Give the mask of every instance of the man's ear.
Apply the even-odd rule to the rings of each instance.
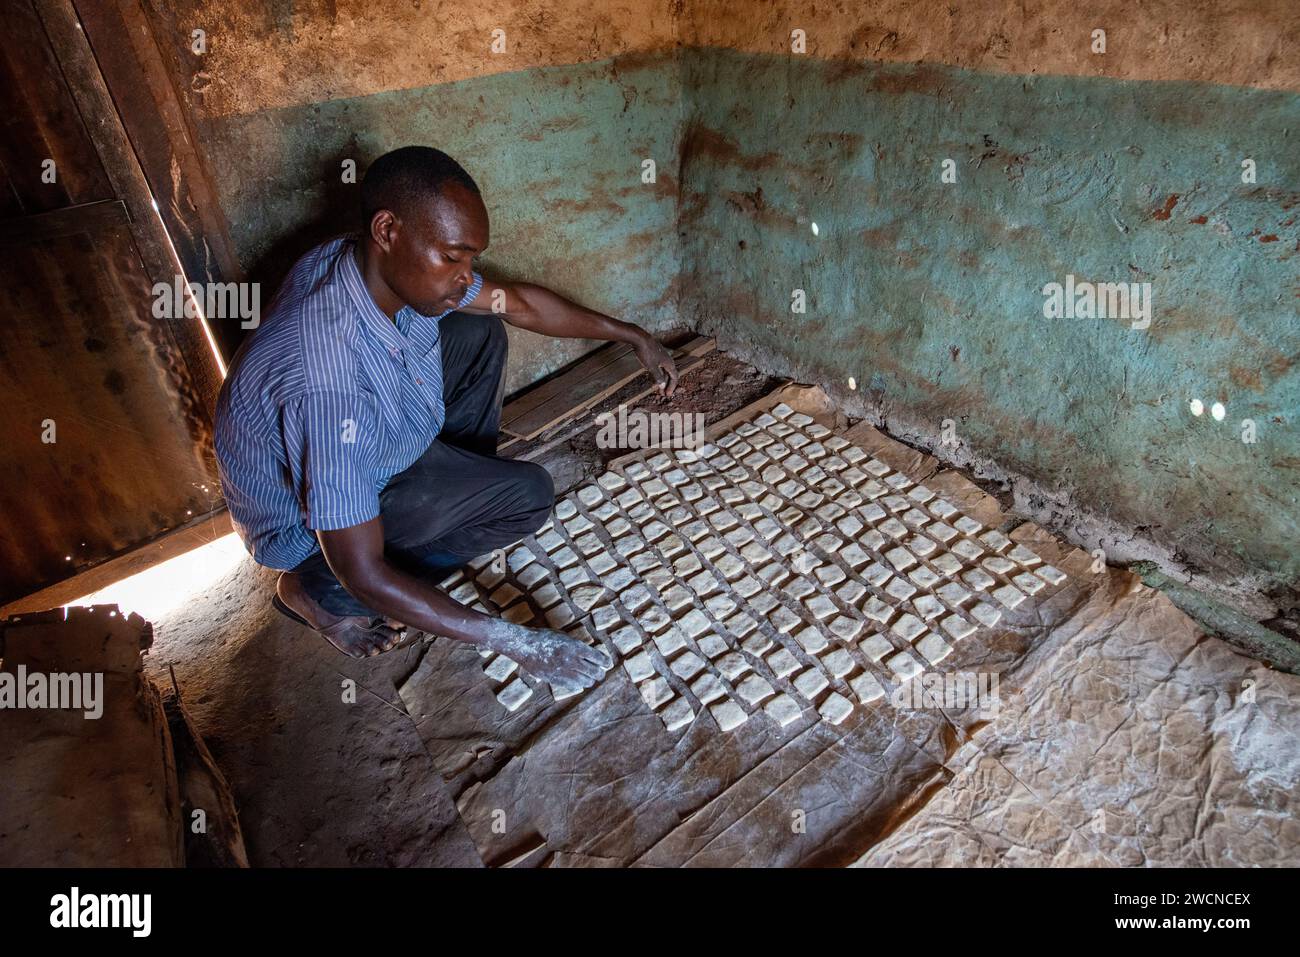
[[[390,252],[396,239],[399,226],[397,219],[390,211],[381,209],[371,217],[369,233],[372,240],[378,247],[386,253]]]

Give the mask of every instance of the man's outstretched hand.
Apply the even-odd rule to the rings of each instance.
[[[581,641],[559,632],[546,629],[532,628],[498,619],[491,624],[488,646],[514,660],[525,672],[545,681],[558,691],[575,692],[591,688],[613,665],[613,661],[603,648],[590,646]]]
[[[635,347],[635,353],[642,364],[650,373],[656,384],[656,392],[668,398],[674,394],[678,379],[678,372],[671,354],[648,333],[643,335]]]

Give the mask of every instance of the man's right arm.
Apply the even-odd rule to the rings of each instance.
[[[567,635],[546,629],[533,629],[489,616],[461,605],[433,585],[394,566],[384,555],[384,538],[381,518],[377,517],[363,523],[340,529],[316,531],[325,559],[338,580],[355,598],[391,619],[432,634],[474,643],[497,651],[517,662],[526,672],[571,691],[591,687],[613,663],[602,649],[590,646]]]

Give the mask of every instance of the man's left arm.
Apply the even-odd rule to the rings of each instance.
[[[513,326],[551,337],[582,338],[625,342],[631,344],[643,366],[649,371],[660,394],[671,397],[677,385],[678,373],[670,353],[647,332],[636,325],[590,310],[536,284],[496,282],[484,277],[480,291],[474,299],[457,309],[461,312],[484,315],[496,314]]]

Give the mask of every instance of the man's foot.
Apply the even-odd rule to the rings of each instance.
[[[341,653],[356,658],[376,655],[406,644],[406,626],[390,620],[365,616],[341,616],[326,612],[305,590],[298,575],[286,571],[279,578],[273,605],[281,612],[318,632]]]

